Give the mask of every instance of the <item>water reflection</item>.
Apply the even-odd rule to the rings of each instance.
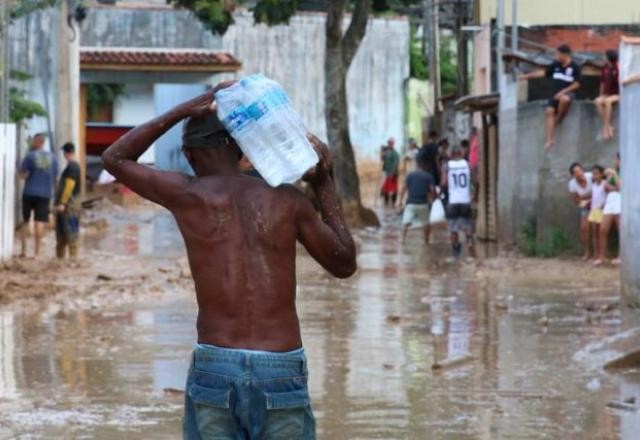
[[[433,270],[447,246],[427,249],[418,242],[400,247],[396,231],[384,230],[363,236],[359,273],[351,280],[332,280],[305,256],[299,260],[299,309],[310,362],[310,386],[318,422],[319,438],[333,439],[528,438],[611,438],[636,439],[640,428],[640,417],[637,412],[606,409],[608,401],[640,400],[640,373],[610,376],[586,369],[571,358],[580,347],[622,330],[619,313],[597,322],[587,322],[575,308],[575,300],[601,299],[607,293],[585,289],[575,282],[545,287],[519,282],[478,282],[455,266]],[[0,438],[30,433],[36,438],[83,438],[172,439],[180,437],[181,396],[169,389],[182,389],[195,335],[195,303],[189,292],[167,292],[163,301],[126,308],[109,308],[98,311],[51,312],[45,309],[22,314],[0,310]],[[120,238],[94,245],[126,253],[180,255],[183,246],[168,215],[154,215],[135,227],[128,227],[123,218]],[[434,362],[469,354],[476,360],[440,372],[430,369]],[[507,310],[497,306],[497,297],[514,296]],[[553,319],[553,325],[543,326],[538,321],[543,314]],[[586,387],[596,378],[598,387]]]

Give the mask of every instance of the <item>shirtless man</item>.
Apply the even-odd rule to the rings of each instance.
[[[187,382],[183,434],[185,439],[315,439],[315,426],[307,386],[307,368],[295,305],[296,283],[295,265],[296,241],[300,241],[312,257],[335,277],[350,277],[356,270],[356,252],[354,242],[345,223],[331,175],[331,160],[327,147],[314,136],[309,137],[320,157],[320,163],[304,177],[317,195],[321,216],[317,215],[310,201],[292,186],[269,187],[264,181],[241,174],[238,164],[242,152],[215,115],[214,91],[232,84],[227,82],[128,132],[103,154],[104,167],[121,182],[142,196],[167,208],[174,216],[185,241],[199,308],[197,324],[198,338]],[[197,175],[192,177],[177,172],[161,171],[137,163],[137,159],[164,133],[185,118],[182,150]]]

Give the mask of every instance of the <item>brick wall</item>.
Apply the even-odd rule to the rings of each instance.
[[[620,40],[623,35],[629,35],[638,34],[640,30],[636,27],[626,26],[615,27],[609,26],[578,27],[574,26],[550,26],[525,29],[520,29],[520,36],[525,39],[554,48],[562,44],[569,44],[575,52],[603,52],[608,49],[617,49],[620,44]]]

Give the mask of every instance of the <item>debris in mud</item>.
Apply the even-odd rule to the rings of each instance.
[[[602,386],[601,381],[597,378],[593,378],[587,383],[586,388],[590,391],[595,391],[600,390]]]
[[[494,303],[494,307],[498,310],[506,311],[509,308],[507,303],[503,301],[497,301]]]
[[[454,368],[458,367],[475,360],[475,356],[469,354],[465,354],[467,355],[462,355],[450,358],[447,358],[441,361],[432,364],[432,369],[434,371],[447,369]]]
[[[99,274],[96,276],[96,280],[99,281],[112,281],[113,279],[114,278],[108,275],[103,274]]]
[[[402,321],[402,317],[398,315],[388,315],[386,318],[386,322],[389,324],[396,325],[400,324]]]
[[[640,409],[636,403],[635,398],[631,398],[623,401],[612,401],[608,402],[606,406],[611,409],[622,410],[632,412],[636,412]]]
[[[614,370],[636,368],[640,367],[640,349],[636,349],[617,358],[611,361],[607,362],[604,366],[604,370]]]
[[[184,395],[184,390],[173,388],[168,387],[163,389],[164,394],[170,396],[179,396]]]
[[[513,295],[509,295],[508,297],[498,296],[495,299],[494,306],[496,310],[501,311],[505,311],[509,309],[510,304],[513,300]]]

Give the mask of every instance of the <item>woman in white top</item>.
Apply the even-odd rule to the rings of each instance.
[[[576,205],[580,210],[580,236],[584,251],[584,260],[589,260],[591,256],[590,241],[591,243],[590,226],[588,220],[588,214],[589,216],[592,187],[592,172],[585,172],[583,167],[579,163],[575,162],[568,168],[572,178],[569,183],[568,187],[571,194]]]

